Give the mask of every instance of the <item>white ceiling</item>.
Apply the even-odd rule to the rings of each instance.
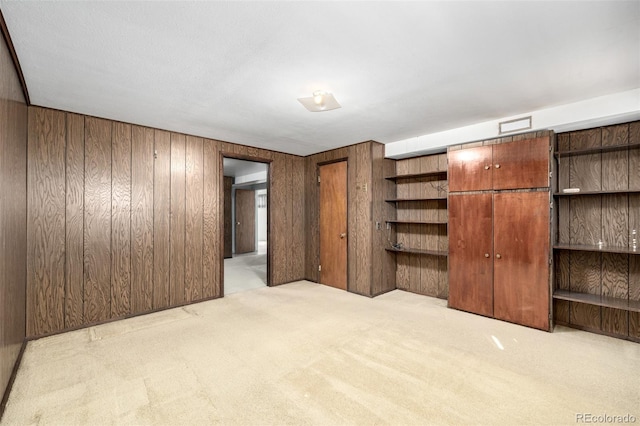
[[[234,159],[225,157],[223,160],[224,176],[235,177],[259,174],[266,174],[268,170],[268,166],[263,163]]]
[[[386,143],[640,87],[640,1],[572,1],[370,2],[57,2],[0,0],[0,4],[34,104],[296,154],[305,155],[367,140]],[[343,107],[330,112],[310,113],[296,100],[320,89],[332,92]]]

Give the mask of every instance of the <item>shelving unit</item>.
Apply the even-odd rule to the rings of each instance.
[[[557,164],[557,190],[554,194],[558,227],[554,245],[555,281],[552,297],[555,323],[640,342],[640,255],[640,249],[633,249],[629,237],[633,229],[640,230],[640,150],[640,121],[617,125],[559,134],[555,156]],[[564,193],[562,188],[579,188],[580,192]]]
[[[394,217],[388,217],[385,221],[389,237],[388,246],[385,250],[395,256],[396,264],[396,282],[397,288],[425,295],[443,298],[448,298],[448,279],[447,264],[448,248],[447,227],[448,223],[447,206],[448,187],[447,174],[447,157],[444,153],[399,160],[395,163],[395,174],[385,177],[386,180],[394,182],[395,192],[387,194],[385,201],[393,206]],[[399,243],[403,244],[401,249],[391,246]]]
[[[406,220],[387,220],[386,223],[395,224],[413,224],[432,225],[446,225],[448,221],[426,221]]]
[[[434,170],[436,171],[431,171],[416,173],[399,174],[385,177],[385,179],[394,181],[419,178],[439,176],[447,176],[447,170]]]
[[[401,248],[403,249],[391,248],[386,248],[385,250],[390,252],[399,253],[404,253],[419,254],[437,256],[448,256],[448,251],[430,250],[409,249]]]
[[[388,199],[384,201],[391,203],[408,202],[415,202],[424,201],[439,200],[446,201],[448,197],[444,196],[439,196],[439,197],[417,198],[404,198]]]

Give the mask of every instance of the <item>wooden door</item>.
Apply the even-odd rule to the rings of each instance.
[[[501,189],[537,188],[549,186],[549,151],[550,145],[548,137],[539,138],[501,144],[493,145],[493,189]]]
[[[455,308],[487,316],[493,316],[493,295],[492,198],[492,194],[468,194],[470,195],[449,196],[449,306]]]
[[[235,254],[247,253],[255,251],[255,190],[236,189],[235,206],[235,215],[236,221],[235,226],[236,246]]]
[[[550,216],[548,192],[529,192],[525,193],[502,193],[494,195],[494,314],[496,318],[545,330],[549,330],[549,224]]]
[[[448,183],[450,192],[468,191],[492,189],[492,146],[483,146],[480,147],[450,151],[448,154]]]
[[[232,258],[232,232],[233,228],[232,217],[232,187],[234,178],[232,177],[224,176],[223,184],[224,210],[224,245],[223,250],[224,254],[224,258]]]
[[[346,290],[347,286],[347,161],[342,161],[326,165],[320,166],[320,263],[321,269],[319,283]]]

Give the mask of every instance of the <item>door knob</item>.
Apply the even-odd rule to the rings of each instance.
[[[500,254],[496,254],[496,258],[499,259],[501,259],[501,255]]]
[[[490,257],[489,253],[485,253],[484,256],[485,258],[489,258]]]
[[[485,170],[489,170],[490,169],[490,165],[485,165],[484,168]]]
[[[240,222],[237,222],[236,225],[240,225]]]
[[[500,164],[496,164],[495,167],[497,169],[501,168],[500,167]]]
[[[341,239],[344,239],[346,237],[346,233],[341,233],[340,236]]]

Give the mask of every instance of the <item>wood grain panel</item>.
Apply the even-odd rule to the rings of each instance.
[[[409,265],[409,291],[418,293],[421,289],[422,256],[413,255],[409,255],[410,264]],[[421,249],[422,236],[420,235],[424,233],[424,226],[415,224],[408,225],[406,238],[408,247],[412,248]],[[414,221],[420,221],[422,213],[422,203],[407,203],[408,219]],[[409,187],[409,198],[419,198],[422,192],[420,179],[410,179],[405,182]],[[420,164],[420,159],[408,159],[407,169],[409,174],[415,174],[420,173],[421,169]]]
[[[221,238],[220,239],[219,218],[223,208],[223,200],[219,198],[220,190],[219,174],[220,175],[218,153],[215,142],[208,140],[204,140],[203,153],[203,192],[204,190],[203,200],[203,298],[220,297],[220,265],[219,256],[222,250],[220,246]]]
[[[578,155],[570,157],[570,187],[578,188],[582,191],[598,191],[602,189],[601,184],[601,153],[596,154]],[[597,147],[601,146],[601,129],[591,129],[587,130],[571,133],[571,149],[573,150]]]
[[[640,301],[640,256],[634,255],[629,257],[629,300]],[[629,312],[629,336],[640,340],[640,313],[636,312]]]
[[[285,178],[288,183],[286,186],[285,195],[285,215],[288,220],[288,227],[290,231],[290,241],[295,238],[291,232],[293,225],[294,215],[292,202],[293,194],[293,183],[292,179],[293,173],[293,158],[290,156],[286,156],[286,176]],[[288,244],[286,251],[286,274],[288,278],[294,275],[292,273],[293,269],[292,244]]]
[[[569,276],[571,252],[563,251],[557,251],[555,254],[555,278],[556,282],[555,289],[566,290],[570,290],[570,278]],[[569,301],[554,300],[554,312],[553,314],[554,322],[559,322],[567,324],[570,322],[569,311]]]
[[[112,136],[112,160],[111,171],[112,175],[111,196],[111,318],[122,317],[130,313],[131,285],[131,152],[131,125],[113,121]]]
[[[186,214],[185,233],[186,237],[185,244],[185,293],[186,301],[189,302],[201,299],[203,294],[203,206],[204,202],[203,183],[203,139],[187,136],[186,141]]]
[[[380,220],[381,231],[379,232],[381,241],[379,247],[384,257],[384,271],[383,288],[379,290],[380,293],[391,290],[396,289],[396,258],[394,254],[381,249],[390,246],[390,242],[396,242],[396,228],[389,226],[388,230],[384,220],[390,219],[391,220],[396,218],[396,207],[389,203],[383,202],[384,208],[384,212]],[[381,174],[381,181],[386,193],[382,199],[390,199],[397,198],[396,193],[396,185],[394,182],[384,179],[385,176],[390,176],[395,174],[395,160],[389,159],[383,159],[383,170]]]
[[[357,152],[354,144],[348,147],[349,152],[347,164],[348,200],[347,210],[348,214],[347,220],[348,220],[347,242],[348,246],[347,254],[348,266],[348,271],[347,290],[353,292],[357,292],[357,279],[356,275],[357,271],[357,213],[358,202],[357,199],[359,195],[357,188]]]
[[[0,41],[0,394],[5,394],[14,366],[18,359],[26,333],[25,324],[26,317],[27,251],[27,179],[28,111],[18,75],[11,60],[9,51],[4,41]]]
[[[628,172],[629,162],[629,150],[622,150],[602,153],[602,190],[621,190],[628,189],[629,176]],[[610,126],[602,128],[602,146],[622,145],[628,143],[629,129],[629,124],[622,124],[624,125]]]
[[[154,144],[156,155],[154,163],[154,195],[153,199],[154,207],[154,230],[153,309],[167,308],[170,304],[170,267],[171,195],[171,150],[170,133],[162,131],[154,130]]]
[[[84,141],[84,116],[81,115],[66,113],[66,221],[65,225],[66,233],[65,245],[66,249],[65,264],[65,319],[64,324],[65,328],[78,327],[84,323],[84,272],[83,268],[84,246]]]
[[[592,294],[601,294],[601,257],[599,253],[585,252],[572,252],[570,268],[570,290],[573,291]],[[599,329],[601,322],[600,307],[571,302],[570,307],[570,323],[585,327],[591,329]]]
[[[27,334],[31,336],[59,331],[64,328],[64,317],[63,313],[65,276],[64,267],[65,234],[64,230],[65,212],[65,113],[37,108],[31,108],[29,114],[28,168],[27,185],[29,189],[28,202],[27,252],[27,301]]]
[[[568,244],[570,243],[570,220],[571,214],[570,207],[571,197],[563,197],[555,200],[558,209],[557,242]],[[569,273],[571,254],[570,252],[561,251],[556,253],[555,258],[555,270],[556,288],[564,290],[569,290],[570,286]],[[570,187],[570,157],[560,157],[558,160],[557,177],[559,190]],[[570,322],[569,311],[569,302],[566,301],[554,300],[554,321],[567,324]],[[556,138],[558,151],[566,151],[570,150],[570,133],[558,134]]]
[[[640,189],[640,148],[634,148],[629,150],[629,170],[628,174],[629,178],[629,189]],[[629,123],[629,144],[640,144],[640,121]]]
[[[305,245],[305,224],[303,211],[305,206],[305,199],[304,182],[305,174],[304,165],[305,167],[304,159],[291,156],[292,160],[291,187],[292,188],[291,195],[292,217],[291,229],[290,233],[292,240],[289,248],[292,261],[292,266],[291,275],[287,278],[291,281],[303,279],[305,271],[305,251],[302,249]]]
[[[270,241],[271,246],[269,250],[271,256],[272,276],[272,285],[277,285],[287,282],[287,257],[288,229],[290,229],[290,219],[289,214],[286,208],[286,193],[287,177],[286,156],[277,152],[272,163],[271,175],[272,179],[271,184],[271,193],[269,197],[270,206],[268,208],[268,215],[270,219],[272,233]]]
[[[112,135],[111,121],[90,117],[85,117],[85,186],[84,273],[85,280],[84,293],[84,315],[85,323],[90,323],[107,320],[111,316],[111,199]]]
[[[471,195],[449,196],[449,236],[450,240],[449,257],[449,306],[454,308],[476,313],[487,316],[493,316],[493,287],[492,198],[492,194],[471,194]]]
[[[629,197],[625,194],[611,194],[607,195],[602,195],[602,221],[601,225],[602,233],[602,240],[605,246],[623,247],[627,247],[629,242]]]
[[[609,253],[602,253],[602,296],[614,297],[624,299],[628,299],[629,293],[629,269],[628,267],[629,255]],[[615,309],[606,308],[602,308],[602,329],[609,333],[624,335],[628,335],[628,312]]]
[[[371,254],[372,250],[371,243],[371,202],[372,204],[371,191],[372,176],[371,169],[371,142],[354,145],[356,149],[356,213],[356,232],[355,236],[357,241],[356,246],[356,292],[360,294],[367,295],[371,295]],[[360,189],[357,188],[358,184]]]
[[[139,313],[153,310],[154,239],[154,130],[138,126],[132,126],[132,149],[131,192],[131,313]]]
[[[318,282],[318,274],[317,270],[318,260],[316,249],[318,246],[318,220],[317,216],[318,206],[317,179],[317,165],[316,160],[317,156],[309,156],[305,158],[305,228],[306,232],[305,245],[305,279],[315,282]]]
[[[224,221],[224,238],[223,242],[224,250],[224,258],[231,258],[233,254],[233,240],[232,233],[233,235],[232,212],[232,189],[234,177],[224,176],[223,181],[223,185]]]
[[[170,305],[177,305],[185,302],[185,205],[186,200],[185,185],[185,181],[186,177],[185,172],[185,136],[180,134],[171,133],[171,203],[170,228]]]

